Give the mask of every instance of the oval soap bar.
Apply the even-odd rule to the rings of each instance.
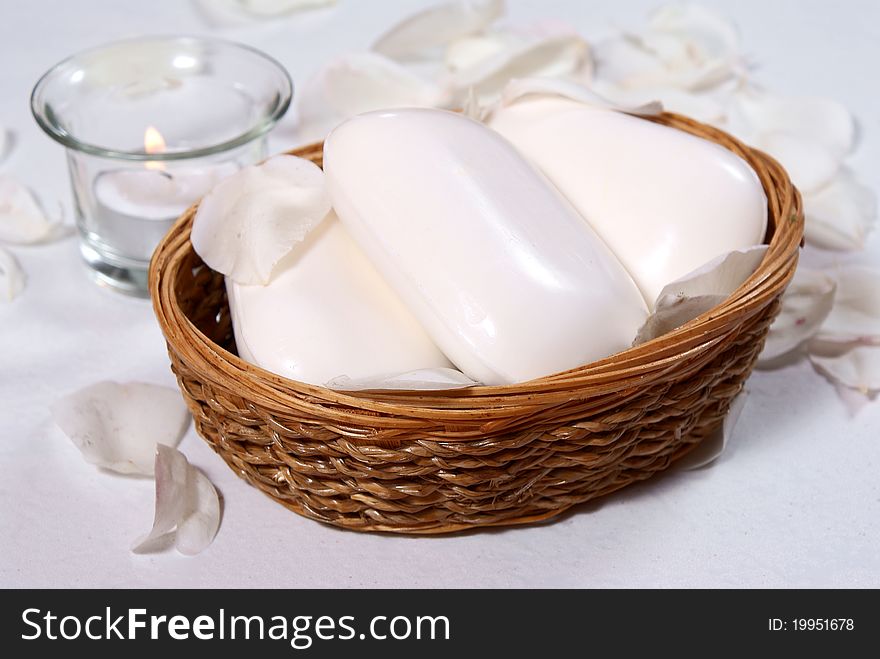
[[[487,385],[517,382],[573,368],[627,348],[647,315],[646,305],[632,279],[599,238],[539,172],[508,142],[480,123],[451,112],[421,108],[368,113],[343,122],[324,142],[325,179],[336,213],[390,285],[413,312],[443,352],[468,376]]]
[[[767,225],[767,202],[761,183],[750,166],[732,152],[716,144],[684,132],[629,115],[552,96],[530,96],[495,111],[488,125],[509,140],[552,181],[603,239],[630,272],[651,306],[664,286],[726,252],[762,243]]]
[[[237,284],[227,277],[226,284],[234,332],[240,357],[277,374],[311,384],[323,384],[342,375],[357,379],[395,375],[420,369],[452,366],[418,322],[376,271],[332,213],[276,266],[271,280],[266,286]]]

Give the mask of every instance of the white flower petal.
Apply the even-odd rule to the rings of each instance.
[[[333,379],[325,385],[329,388],[342,391],[379,390],[444,390],[465,388],[479,384],[460,371],[449,368],[422,369],[388,377],[357,379],[352,379],[346,376],[341,376]]]
[[[861,184],[848,169],[843,169],[828,185],[804,195],[804,208],[806,217],[805,236],[809,243],[826,249],[843,250],[858,250],[864,248],[867,237],[876,219],[877,213],[877,200],[873,190]]]
[[[9,131],[2,126],[0,126],[0,163],[7,157],[8,153],[7,151],[11,148],[11,141],[9,138]]]
[[[848,153],[853,147],[855,139],[855,123],[852,115],[844,106],[833,100],[819,97],[778,95],[754,86],[743,86],[732,97],[732,109],[748,126],[753,135],[771,132],[784,132],[819,143],[838,158]]]
[[[202,201],[194,219],[191,238],[193,247],[209,267],[241,284],[267,284],[276,263],[307,235],[309,231],[320,223],[330,210],[330,202],[324,186],[323,171],[314,163],[298,157],[283,155],[274,157],[260,165],[247,167],[220,182]]]
[[[158,542],[174,532],[174,542],[177,550],[186,555],[198,554],[211,544],[219,527],[220,519],[220,505],[217,491],[205,475],[189,463],[184,455],[175,448],[159,445],[155,455],[156,502],[153,528],[148,535],[138,540],[132,550],[135,554],[154,551],[162,545]]]
[[[811,353],[810,360],[817,370],[833,382],[867,395],[872,395],[880,391],[880,345],[859,345],[845,349],[841,354],[823,355]]]
[[[779,314],[771,326],[762,352],[759,358],[758,365],[766,364],[790,352],[815,335],[831,311],[835,296],[836,282],[825,273],[799,266],[782,299],[782,307]]]
[[[731,402],[728,412],[720,426],[709,436],[703,439],[698,446],[675,463],[678,467],[685,470],[694,470],[708,465],[716,460],[723,452],[732,436],[733,432],[747,401],[748,392],[744,390]]]
[[[350,53],[337,58],[328,63],[307,83],[297,103],[297,111],[302,130],[308,138],[323,139],[329,131],[345,119],[358,114],[379,109],[405,107],[432,107],[446,104],[436,86],[427,82],[406,68],[392,60],[375,53]]]
[[[457,39],[449,44],[446,50],[444,61],[447,69],[452,72],[456,72],[474,67],[488,59],[497,55],[521,42],[521,38],[507,32],[494,32],[483,34],[473,35]]]
[[[51,406],[53,420],[80,450],[87,461],[100,467],[121,473],[149,475],[153,473],[156,443],[173,447],[179,443],[190,422],[190,415],[178,390],[144,383],[99,382],[61,399]]]
[[[698,5],[674,5],[661,9],[653,14],[645,31],[629,32],[603,41],[596,47],[597,77],[608,83],[623,89],[654,88],[676,88],[697,91],[713,88],[730,79],[742,69],[739,53],[739,39],[735,27],[727,20]]]
[[[135,39],[115,42],[95,51],[87,51],[79,56],[81,70],[88,72],[78,84],[102,95],[102,99],[126,103],[133,98],[142,98],[168,90],[179,89],[184,77],[197,75],[205,70],[205,45],[197,40],[182,41],[178,40],[172,41],[161,39]],[[174,64],[181,61],[181,55],[192,65],[182,70]]]
[[[449,43],[455,40],[481,31],[487,27],[504,13],[505,6],[504,0],[456,0],[425,9],[404,19],[390,28],[373,43],[372,50],[392,58],[406,58]]]
[[[738,53],[740,40],[737,28],[730,20],[699,4],[685,3],[677,3],[664,6],[654,11],[649,18],[648,26],[651,31],[667,36],[677,36],[690,44],[688,57],[700,56],[704,58],[722,59],[732,57]]]
[[[767,250],[767,245],[758,245],[742,250],[735,250],[717,257],[701,267],[664,287],[659,294],[652,313],[638,332],[632,345],[638,345],[667,333],[706,312],[726,300],[759,266]]]
[[[843,385],[838,382],[832,382],[838,397],[847,411],[850,417],[855,417],[865,407],[878,397],[876,393],[866,395],[862,392],[850,388]]]
[[[512,80],[504,87],[499,103],[500,107],[510,106],[522,99],[532,96],[553,96],[568,99],[589,105],[601,107],[639,116],[654,116],[663,112],[664,108],[662,104],[653,99],[647,101],[643,100],[633,103],[625,102],[618,104],[616,99],[606,97],[594,86],[590,88],[569,80],[541,77],[531,77]]]
[[[833,307],[817,333],[810,347],[811,352],[818,349],[818,343],[835,344],[865,344],[880,345],[880,271],[864,266],[853,265],[840,268],[835,274],[837,286]]]
[[[452,103],[460,103],[472,87],[481,105],[495,101],[511,79],[529,77],[552,77],[588,79],[591,65],[589,46],[580,36],[563,35],[537,39],[505,50],[472,67],[452,74],[447,83],[452,92]]]
[[[60,225],[57,220],[53,221],[49,219],[30,191],[16,180],[8,176],[0,176],[0,242],[6,242],[18,244],[26,244],[44,242],[60,235]]]
[[[602,40],[592,48],[596,64],[596,77],[598,81],[623,89],[631,89],[643,86],[668,86],[671,77],[665,66],[654,54],[642,49],[638,43],[628,38],[617,37]]]
[[[831,182],[838,173],[841,163],[840,159],[819,142],[787,132],[775,131],[760,134],[754,141],[754,145],[768,153],[779,161],[787,171],[792,181],[803,194],[817,190]]]
[[[726,116],[726,111],[723,104],[710,95],[696,93],[672,87],[647,87],[635,89],[627,89],[608,84],[597,80],[593,87],[594,91],[619,105],[629,107],[653,107],[677,113],[708,123],[717,124],[723,122]],[[628,112],[632,114],[651,114],[646,112]]]
[[[320,8],[335,4],[336,0],[195,0],[196,5],[208,22],[219,27],[226,27],[235,26],[259,20],[267,20],[276,19],[298,11]]]
[[[336,0],[238,0],[238,4],[241,6],[243,10],[259,17],[273,17],[288,14],[297,11],[327,6],[334,4]]]
[[[0,302],[10,302],[21,293],[25,285],[25,275],[14,256],[8,251],[0,247]]]

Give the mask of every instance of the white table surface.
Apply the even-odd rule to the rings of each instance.
[[[0,586],[55,587],[515,587],[748,587],[880,586],[880,400],[851,416],[830,385],[803,363],[774,372],[754,374],[748,384],[751,394],[730,447],[715,465],[699,471],[671,473],[586,506],[550,525],[436,538],[416,538],[358,534],[324,526],[291,513],[238,479],[191,429],[180,446],[194,464],[206,472],[222,493],[226,509],[215,544],[193,559],[170,553],[137,557],[129,552],[131,541],[150,527],[153,509],[153,482],[98,473],[48,419],[48,405],[61,395],[103,379],[150,381],[174,386],[162,338],[148,302],[116,295],[89,283],[73,239],[49,245],[12,249],[29,275],[23,296],[0,308]],[[329,55],[366,46],[394,18],[423,2],[340,0],[338,7],[267,24],[225,29],[211,28],[187,1],[35,0],[3,3],[0,12],[0,121],[15,133],[14,151],[0,166],[40,192],[44,199],[62,201],[70,217],[71,201],[62,148],[40,133],[29,113],[28,98],[33,83],[51,64],[75,51],[113,39],[147,33],[215,34],[250,43],[279,58],[299,84]],[[850,164],[876,188],[880,171],[880,105],[875,68],[880,59],[880,3],[864,1],[715,0],[740,25],[759,80],[783,92],[823,94],[843,101],[859,117],[862,140]],[[638,25],[653,2],[510,1],[512,21],[544,16],[569,20],[590,36],[613,24]],[[293,146],[289,120],[273,136],[273,151]],[[859,261],[878,262],[880,236],[874,235]]]

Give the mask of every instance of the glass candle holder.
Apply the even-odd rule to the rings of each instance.
[[[285,69],[272,58],[250,47],[220,40],[190,37],[153,37],[121,41],[80,53],[57,64],[38,81],[31,96],[33,116],[46,133],[66,147],[82,255],[95,281],[131,295],[147,296],[147,271],[153,250],[175,220],[225,176],[266,156],[266,134],[287,111],[292,97],[292,83]]]

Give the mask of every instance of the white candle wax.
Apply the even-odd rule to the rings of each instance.
[[[106,245],[122,258],[149,259],[153,250],[170,226],[188,207],[210,191],[218,182],[239,169],[234,162],[188,168],[111,170],[103,172],[96,177],[94,185],[95,206],[94,231]]]

